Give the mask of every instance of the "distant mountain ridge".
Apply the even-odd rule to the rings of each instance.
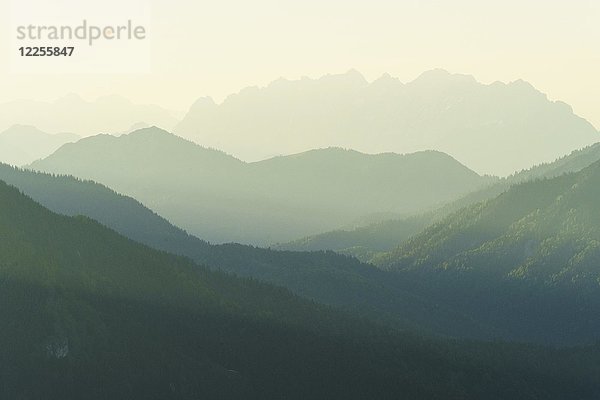
[[[305,78],[295,81],[280,79],[263,88],[247,88],[217,104],[209,98],[200,99],[190,109],[187,115],[175,129],[176,133],[203,145],[222,149],[244,160],[258,160],[281,154],[299,153],[313,148],[336,147],[352,148],[367,153],[395,152],[404,153],[433,149],[447,153],[477,172],[505,176],[535,164],[552,161],[563,154],[599,141],[600,135],[591,124],[574,114],[570,106],[558,101],[553,102],[528,83],[521,80],[506,84],[498,82],[488,85],[479,84],[472,76],[449,73],[439,69],[426,72],[413,81],[404,84],[387,74],[369,84],[355,69],[340,75],[328,75],[318,79]]]
[[[364,215],[380,212],[408,214],[425,210],[454,199],[494,181],[488,177],[481,177],[446,154],[431,151],[404,155],[392,154],[368,155],[353,151],[333,148],[317,150],[253,163],[245,163],[220,151],[204,148],[157,128],[148,128],[118,137],[103,135],[84,139],[75,144],[67,144],[49,157],[31,164],[32,169],[94,180],[133,197],[193,234],[211,242],[236,242],[265,245],[343,226]]]
[[[157,125],[167,129],[174,127],[179,122],[172,112],[155,105],[138,105],[121,96],[115,95],[100,97],[93,101],[88,101],[75,94],[69,94],[51,102],[24,100],[17,100],[0,104],[0,131],[16,124],[27,125],[32,125],[45,132],[53,133],[62,132],[71,132],[84,137],[104,133],[114,133],[127,131],[131,126],[145,120],[149,125]]]
[[[41,131],[35,127],[26,125],[15,125],[5,131],[0,133],[0,162],[7,163],[13,165],[22,166],[42,158],[46,157],[51,154],[66,143],[74,142],[80,139],[78,135],[70,133],[49,134]]]

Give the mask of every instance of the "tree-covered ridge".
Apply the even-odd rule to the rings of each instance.
[[[429,228],[392,252],[378,258],[380,265],[411,265],[415,267],[422,265],[442,265],[447,269],[459,263],[465,266],[469,257],[488,252],[496,252],[507,255],[520,256],[507,263],[504,271],[493,270],[489,272],[512,276],[522,276],[513,267],[521,268],[523,263],[533,263],[564,260],[565,264],[575,268],[595,252],[590,248],[600,236],[600,209],[596,201],[600,192],[597,185],[600,180],[600,163],[596,163],[579,173],[517,185],[497,198],[462,210]],[[552,270],[541,268],[536,278],[548,283],[559,279]],[[565,262],[564,257],[556,258],[548,252],[551,248],[564,245],[564,255],[569,257]],[[568,279],[564,282],[572,283],[571,276],[563,274],[561,279]],[[567,251],[578,249],[583,243],[587,244],[576,252]],[[574,247],[574,238],[579,245]],[[600,277],[600,268],[596,272]]]
[[[515,337],[529,340],[535,338],[552,342],[590,342],[598,339],[599,324],[596,316],[600,309],[600,209],[598,202],[600,191],[600,161],[577,173],[517,185],[498,197],[461,210],[415,236],[393,251],[375,257],[374,262],[384,269],[395,271],[406,278],[421,280],[422,294],[433,293],[434,298],[446,297],[447,302],[482,320],[497,319],[496,325],[503,319],[506,327],[516,332],[519,325],[521,330]]]
[[[426,262],[432,264],[444,263],[456,254],[476,248],[489,241],[505,233],[516,222],[526,217],[537,210],[548,207],[555,199],[573,184],[573,175],[568,175],[552,180],[542,180],[520,185],[515,187],[494,199],[482,202],[470,207],[466,207],[428,228],[393,251],[377,257],[377,264],[382,265],[390,265],[394,263],[402,263],[404,259],[411,260],[410,264],[417,266]]]
[[[199,254],[203,254],[208,247],[208,243],[190,235],[181,229],[174,226],[166,220],[134,199],[120,194],[102,185],[92,181],[86,181],[67,176],[39,173],[0,164],[0,179],[16,187],[22,192],[47,208],[57,213],[70,216],[82,215],[93,219],[129,238],[152,247],[169,252],[194,258]]]
[[[465,207],[487,200],[495,198],[515,185],[525,182],[545,178],[552,178],[569,173],[578,172],[594,163],[600,159],[600,143],[578,150],[551,163],[541,164],[498,180],[485,187],[468,194],[461,198],[444,205],[437,209],[426,213],[406,218],[386,220],[349,230],[338,230],[310,236],[294,241],[274,246],[275,248],[301,251],[332,250],[343,254],[347,254],[357,257],[363,261],[370,261],[376,253],[390,251],[412,236],[418,233],[428,226]]]
[[[533,324],[508,324],[502,317],[500,312],[488,313],[482,306],[480,310],[473,310],[470,298],[480,292],[478,284],[460,287],[466,301],[450,302],[436,286],[428,287],[423,283],[434,282],[438,272],[429,270],[420,275],[417,271],[409,276],[383,271],[331,252],[304,253],[285,251],[281,252],[235,244],[211,245],[178,229],[131,198],[118,195],[109,189],[92,182],[82,182],[72,177],[54,176],[5,167],[0,169],[0,177],[7,180],[54,211],[69,215],[83,214],[98,220],[132,239],[158,249],[185,256],[213,268],[256,279],[287,288],[300,296],[404,329],[412,329],[449,336],[488,339],[494,338],[526,340],[536,342],[588,342],[591,336],[565,339],[560,331],[561,320],[557,319],[555,329],[542,332]],[[511,205],[515,202],[528,213],[526,197],[512,194],[498,199],[506,199],[504,209],[514,213],[521,209]],[[502,284],[504,277],[496,277],[488,284],[499,290],[498,299],[508,299]],[[502,220],[497,211],[487,219],[487,226],[493,226]],[[529,307],[536,302],[525,297],[520,314],[526,320],[525,306]],[[446,282],[449,293],[461,291]],[[582,327],[582,321],[573,321],[574,330]],[[549,301],[546,312],[551,313],[553,303]],[[473,240],[480,240],[480,234],[476,232]],[[462,222],[469,223],[476,220],[465,218]],[[452,255],[443,253],[440,260]],[[507,227],[514,216],[508,218]],[[565,297],[576,299],[569,294]]]
[[[287,288],[297,295],[365,317],[405,329],[409,328],[452,336],[491,336],[490,328],[464,317],[460,311],[442,307],[415,293],[398,288],[391,275],[351,258],[328,252],[316,252],[312,253],[285,251],[276,251],[235,244],[212,245],[184,232],[133,199],[116,193],[110,189],[91,181],[82,181],[72,177],[58,176],[18,169],[0,164],[0,177],[52,211],[69,216],[85,215],[131,239],[157,249],[184,256],[211,268],[258,280]]]
[[[336,230],[310,236],[286,243],[275,244],[271,247],[280,250],[307,251],[318,251],[329,250],[353,256],[363,261],[369,261],[375,254],[393,249],[400,243],[427,227],[433,220],[431,213],[399,219],[383,221],[358,227],[350,230]]]
[[[594,399],[600,392],[597,367],[589,359],[598,349],[558,351],[516,346],[484,345],[429,341],[405,334],[399,335],[337,314],[297,298],[280,289],[211,272],[186,260],[153,250],[129,240],[85,217],[67,217],[53,214],[0,181],[0,317],[5,323],[0,333],[0,394],[6,398],[37,399],[107,399],[280,398],[388,398],[441,399],[451,396],[469,399],[505,398]]]

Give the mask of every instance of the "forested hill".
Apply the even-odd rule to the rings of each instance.
[[[301,251],[332,250],[341,253],[353,255],[364,261],[370,261],[376,252],[390,251],[412,236],[418,233],[429,225],[463,208],[485,200],[492,199],[506,191],[513,185],[537,179],[552,178],[568,173],[578,172],[594,163],[600,159],[600,142],[573,152],[550,163],[540,164],[505,178],[500,179],[485,187],[470,193],[435,210],[419,215],[406,218],[392,219],[345,230],[337,230],[310,236],[287,243],[273,245],[274,248]]]
[[[597,202],[600,195],[600,161],[578,173],[564,175],[556,178],[539,180],[515,186],[497,198],[464,209],[429,228],[392,252],[379,258],[379,263],[393,269],[402,265],[409,265],[405,261],[414,260],[414,265],[436,265],[443,262],[446,269],[454,265],[453,259],[458,263],[457,255],[463,255],[459,263],[468,265],[472,256],[496,253],[498,257],[515,256],[502,270],[487,268],[488,273],[518,277],[529,277],[541,283],[553,283],[570,284],[583,283],[590,278],[597,286],[600,275],[600,268],[588,270],[583,274],[579,268],[589,264],[600,248],[596,242],[600,237],[600,207]],[[540,267],[539,262],[547,265],[566,264],[558,270]],[[519,274],[515,268],[519,266],[524,267]]]
[[[484,310],[499,309],[497,313],[486,312],[489,318],[503,319],[506,327],[512,327],[521,339],[536,337],[558,342],[598,341],[599,324],[596,317],[600,309],[600,162],[596,162],[578,173],[565,175],[556,178],[539,180],[515,186],[495,199],[480,203],[457,212],[410,239],[395,250],[374,259],[383,268],[410,276],[429,277],[428,289],[433,290],[440,296],[449,295],[448,303],[484,318]]]
[[[353,259],[330,252],[307,253],[303,252],[276,251],[237,244],[212,245],[176,227],[132,198],[118,194],[103,185],[66,176],[56,176],[19,169],[0,164],[0,179],[6,181],[54,212],[70,216],[84,215],[97,221],[131,239],[157,249],[184,256],[215,269],[254,279],[284,287],[303,297],[397,327],[418,329],[432,333],[465,337],[490,337],[494,334],[490,329],[466,318],[458,312],[442,307],[420,296],[397,288],[389,274]]]
[[[411,336],[387,333],[376,327],[343,317],[294,297],[283,290],[214,273],[183,259],[139,245],[85,217],[59,217],[0,181],[0,317],[5,323],[0,333],[0,395],[4,398],[35,399],[190,399],[194,398],[263,399],[347,398],[476,399],[596,399],[600,393],[599,368],[591,361],[598,350],[593,348],[562,351],[517,346],[461,344],[428,341]]]

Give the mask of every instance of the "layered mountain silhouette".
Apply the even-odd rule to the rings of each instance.
[[[129,240],[87,218],[57,216],[0,181],[0,263],[1,301],[0,316],[6,323],[0,333],[0,393],[7,398],[48,399],[169,399],[212,398],[244,399],[275,398],[397,398],[401,396],[435,399],[454,397],[469,399],[507,398],[594,399],[600,392],[597,365],[593,364],[598,348],[574,349],[569,352],[519,346],[454,343],[428,340],[384,330],[343,316],[294,297],[283,290],[211,272],[187,260],[159,252]]]
[[[235,244],[212,245],[179,229],[132,198],[120,195],[102,185],[89,181],[82,181],[71,177],[50,175],[23,170],[0,164],[0,179],[14,186],[33,199],[54,212],[70,216],[82,215],[93,219],[131,239],[159,250],[187,257],[210,268],[231,273],[284,287],[301,296],[394,327],[404,329],[410,328],[446,336],[487,338],[494,337],[494,330],[462,316],[459,310],[447,309],[409,292],[397,289],[390,274],[332,252],[309,253],[276,251]]]
[[[447,153],[479,173],[505,176],[535,164],[551,161],[568,152],[598,142],[600,135],[592,125],[574,114],[570,106],[558,101],[551,101],[528,83],[521,80],[506,84],[499,82],[484,86],[469,75],[452,74],[440,69],[426,72],[413,81],[405,84],[386,74],[370,84],[354,69],[343,75],[328,75],[316,80],[305,78],[295,81],[280,79],[263,88],[247,88],[218,104],[209,98],[201,98],[190,109],[187,115],[175,129],[176,133],[203,145],[221,149],[244,160],[254,160],[332,146],[350,148],[369,153],[393,152],[402,153],[433,149]]]
[[[577,172],[600,160],[600,144],[596,144],[574,152],[553,162],[539,165],[499,180],[485,187],[437,209],[424,214],[407,218],[392,218],[374,223],[362,225],[349,229],[343,229],[310,236],[287,243],[273,245],[277,249],[301,251],[332,250],[340,253],[353,255],[364,261],[369,261],[376,253],[384,251],[390,251],[411,236],[419,232],[429,225],[460,209],[482,201],[491,199],[506,191],[513,185],[537,179],[558,177],[563,174]]]
[[[35,126],[46,133],[71,132],[81,136],[88,136],[103,133],[130,132],[129,128],[145,120],[150,125],[157,125],[169,129],[177,124],[178,120],[172,115],[173,113],[158,106],[152,105],[137,105],[125,98],[115,95],[101,97],[93,101],[87,101],[75,94],[69,94],[53,102],[46,102],[26,100],[16,100],[11,102],[0,104],[0,132],[16,124]]]
[[[479,176],[446,154],[430,151],[404,155],[390,153],[373,155],[335,148],[316,150],[290,156],[272,158],[261,162],[246,163],[219,151],[204,148],[157,128],[147,128],[119,137],[101,135],[63,146],[51,156],[31,164],[31,169],[70,175],[103,183],[121,193],[131,196],[191,233],[211,242],[237,242],[263,245],[292,239],[344,226],[361,216],[379,212],[410,214],[433,208],[493,182],[492,178]]]
[[[0,133],[0,162],[6,163],[19,166],[28,164],[38,159],[46,157],[54,152],[64,144],[77,141],[80,137],[77,135],[68,133],[54,134],[47,134],[32,126],[20,125],[15,125],[5,131]]]
[[[413,237],[391,252],[374,257],[374,262],[384,269],[399,272],[405,282],[419,282],[421,293],[432,299],[444,299],[445,304],[458,307],[480,319],[504,320],[505,326],[516,328],[513,332],[519,332],[515,339],[525,340],[533,338],[556,342],[581,342],[598,340],[599,323],[596,317],[600,311],[600,209],[597,204],[600,193],[600,160],[579,172],[517,185],[496,198],[460,210]]]

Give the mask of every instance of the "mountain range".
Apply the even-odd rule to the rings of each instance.
[[[531,232],[532,237],[528,239],[519,223],[531,213],[541,213],[556,198],[566,192],[580,176],[594,176],[596,163],[579,170],[596,158],[597,146],[592,146],[563,158],[550,165],[542,165],[489,186],[430,214],[428,223],[420,226],[423,217],[414,217],[412,239],[398,238],[399,248],[387,253],[372,252],[363,257],[383,270],[383,274],[369,266],[333,253],[311,253],[276,252],[237,245],[211,246],[204,242],[197,246],[186,244],[187,250],[173,250],[185,242],[179,239],[167,249],[219,267],[230,272],[286,287],[303,296],[399,327],[409,327],[438,334],[462,337],[493,338],[555,344],[571,344],[590,343],[597,339],[597,328],[591,315],[597,311],[598,293],[593,267],[585,276],[575,272],[561,276],[569,278],[556,287],[557,276],[531,277],[525,274],[519,279],[513,279],[518,270],[528,262],[522,254],[535,254],[547,234],[557,236],[557,246],[567,253],[560,259],[553,253],[551,261],[537,260],[541,264],[554,262],[569,270],[571,257],[590,265],[596,261],[585,260],[577,244],[562,240],[571,228],[558,223],[569,220],[569,214],[563,212],[554,218],[554,232]],[[581,239],[585,250],[593,253],[595,237],[593,219],[581,217],[576,234],[589,233]],[[449,268],[455,257],[467,257],[481,250],[480,246],[492,246],[493,253],[483,253],[473,266]],[[187,149],[189,144],[163,131],[152,129],[136,133],[143,136],[149,133],[170,141],[175,140]],[[238,166],[244,163],[215,152],[213,156]],[[495,274],[481,274],[475,265],[487,265]],[[150,180],[158,173],[151,170],[149,174],[135,177],[139,181]],[[585,192],[590,205],[595,201],[593,192]],[[395,237],[384,231],[381,235],[390,243]],[[520,241],[510,242],[515,236],[529,245],[524,251]],[[121,174],[115,169],[113,173],[123,179],[133,179],[127,174]],[[584,287],[566,284],[580,278]],[[94,153],[81,154],[80,160],[88,161]],[[153,193],[174,193],[155,186]],[[497,241],[508,243],[506,248],[496,249]],[[490,215],[487,220],[479,215],[482,209]],[[207,151],[192,145],[190,152]],[[569,332],[559,331],[566,325],[573,327]],[[161,153],[169,147],[155,145]],[[578,211],[582,206],[575,204],[570,207]],[[495,294],[490,297],[478,298],[490,292]],[[542,267],[537,267],[541,273],[550,273]],[[134,134],[123,138],[129,140],[136,139]],[[122,157],[112,150],[105,153]],[[69,165],[79,165],[70,158]],[[216,169],[208,170],[207,176],[214,173]],[[111,142],[122,139],[109,137]],[[588,186],[590,179],[582,179]],[[516,225],[520,230],[512,232]]]
[[[0,133],[0,162],[6,163],[19,166],[28,164],[36,160],[46,157],[50,155],[64,144],[77,141],[81,138],[77,135],[68,133],[54,134],[48,134],[39,130],[33,126],[15,125],[5,131]]]
[[[125,238],[88,218],[57,216],[0,181],[0,318],[7,322],[0,333],[0,394],[7,398],[44,399],[186,399],[207,397],[235,399],[284,398],[414,398],[517,399],[594,399],[600,392],[599,371],[593,361],[599,349],[593,347],[563,351],[522,346],[443,342],[384,330],[297,298],[283,290],[210,271],[183,258],[156,251]]]
[[[17,100],[0,104],[0,132],[14,125],[25,125],[34,126],[42,131],[51,133],[66,132],[71,132],[83,137],[103,133],[131,132],[131,127],[137,124],[142,123],[161,126],[169,129],[179,123],[173,112],[154,105],[137,105],[125,98],[115,95],[101,97],[93,101],[87,101],[75,94],[70,94],[51,102],[24,100]]]
[[[445,152],[479,173],[506,176],[535,164],[549,162],[566,153],[596,142],[600,139],[598,132],[591,124],[574,114],[570,106],[560,101],[552,101],[528,83],[520,80],[506,84],[499,82],[487,85],[478,82],[471,76],[451,73],[439,69],[425,72],[412,82],[403,83],[387,74],[370,83],[355,69],[340,75],[328,75],[318,79],[305,78],[294,81],[280,79],[264,87],[250,87],[230,96],[219,105],[209,98],[200,98],[173,132],[204,145],[220,149],[244,160],[259,160],[283,154],[293,154],[316,148],[335,147],[351,148],[368,153],[394,152],[405,153],[427,150],[436,150]]]
[[[441,69],[425,72],[411,82],[403,83],[387,74],[370,83],[358,71],[351,70],[344,74],[324,76],[318,79],[304,78],[294,81],[281,78],[264,87],[248,87],[217,104],[209,97],[202,97],[192,105],[181,121],[176,113],[154,105],[137,105],[120,96],[113,95],[87,101],[72,93],[52,102],[17,100],[0,105],[0,131],[17,124],[35,126],[46,133],[71,132],[85,137],[103,133],[128,133],[142,126],[159,126],[206,147],[217,148],[247,162],[306,152],[312,149],[334,147],[354,149],[369,154],[392,152],[403,154],[429,150],[444,152],[481,174],[506,176],[535,164],[549,162],[566,153],[597,142],[600,138],[597,129],[574,113],[570,106],[562,102],[549,100],[547,96],[523,80],[506,83],[481,84],[469,75],[453,74]]]
[[[168,110],[153,105],[137,105],[117,95],[88,101],[71,94],[51,103],[20,100],[0,105],[0,350],[0,399],[41,400],[115,399],[174,400],[217,399],[598,400],[600,394],[600,133],[566,104],[551,100],[527,82],[481,84],[475,78],[438,69],[427,72],[405,84],[387,74],[370,83],[357,71],[314,79],[278,80],[265,87],[249,87],[217,104],[210,98],[198,99],[181,122]]]
[[[350,228],[332,231],[310,236],[287,243],[273,244],[273,248],[283,250],[307,251],[324,250],[333,250],[339,253],[352,255],[364,261],[368,261],[379,252],[391,250],[413,235],[418,233],[426,227],[460,209],[482,201],[492,199],[506,191],[512,186],[521,183],[538,179],[557,177],[564,174],[578,172],[594,163],[600,159],[600,142],[591,146],[573,152],[552,162],[535,166],[498,180],[483,188],[470,193],[459,199],[427,213],[406,218],[385,218],[374,223],[367,223]]]
[[[70,177],[37,173],[0,164],[0,179],[14,186],[31,198],[53,211],[68,216],[82,215],[93,219],[131,239],[156,249],[187,257],[210,268],[284,287],[305,298],[400,329],[411,329],[443,336],[478,338],[495,338],[495,328],[482,325],[463,316],[459,310],[452,310],[431,302],[417,294],[398,289],[394,282],[395,276],[353,259],[330,252],[302,252],[276,251],[237,244],[213,245],[181,230],[133,199],[119,194],[106,187],[91,181],[83,181]]]
[[[131,196],[189,232],[211,242],[234,242],[261,245],[290,240],[347,225],[359,217],[373,213],[390,212],[407,215],[431,209],[491,183],[494,178],[480,176],[446,154],[430,151],[404,155],[392,154],[367,155],[354,151],[334,148],[317,150],[248,164],[219,151],[205,148],[157,128],[148,128],[118,137],[103,135],[88,138],[64,146],[47,158],[32,163],[30,168],[45,172],[71,175],[105,184],[120,193]]]

